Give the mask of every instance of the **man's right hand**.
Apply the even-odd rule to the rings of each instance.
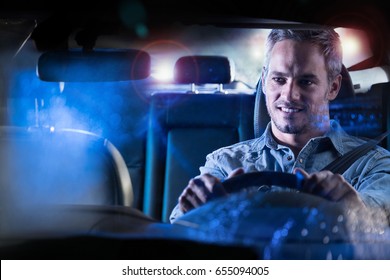
[[[219,179],[209,174],[203,174],[189,180],[188,184],[179,197],[178,201],[180,210],[185,213],[204,204],[212,199],[219,197],[227,196],[228,194]],[[239,168],[234,170],[229,174],[228,178],[230,178],[244,173],[243,168]]]

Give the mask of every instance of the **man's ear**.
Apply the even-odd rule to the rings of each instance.
[[[341,87],[342,77],[341,73],[334,78],[334,79],[331,84],[330,90],[328,94],[327,99],[330,101],[334,100],[337,96]]]

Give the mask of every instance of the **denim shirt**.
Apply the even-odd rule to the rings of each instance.
[[[233,145],[221,148],[207,155],[205,165],[200,168],[201,174],[208,173],[222,180],[227,177],[230,172],[237,168],[242,167],[246,172],[263,171],[274,171],[292,173],[295,168],[299,167],[310,173],[316,172],[321,170],[338,157],[359,146],[365,142],[364,140],[347,134],[336,121],[332,120],[329,131],[323,136],[310,139],[300,152],[296,159],[291,149],[276,142],[272,136],[270,123],[261,137],[234,144]],[[368,206],[379,207],[386,211],[386,213],[390,213],[390,152],[378,146],[377,147],[361,157],[357,160],[342,174],[346,181],[352,185],[359,193],[364,203]],[[172,212],[170,218],[171,222],[182,214],[177,205]]]

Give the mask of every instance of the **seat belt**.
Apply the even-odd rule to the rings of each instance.
[[[343,174],[352,164],[354,162],[363,155],[365,154],[377,145],[390,134],[390,131],[388,131],[372,139],[353,150],[352,150],[341,156],[329,164],[324,168],[321,170],[328,170],[332,172],[332,173]]]

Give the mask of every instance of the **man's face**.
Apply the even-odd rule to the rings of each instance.
[[[329,116],[328,101],[335,98],[338,90],[338,86],[333,84],[329,84],[324,58],[317,46],[306,42],[298,42],[291,40],[286,40],[276,43],[271,53],[267,76],[263,78],[263,90],[266,96],[267,108],[273,123],[273,130],[277,129],[280,133],[297,134],[309,134],[313,131],[323,130],[329,121]]]

